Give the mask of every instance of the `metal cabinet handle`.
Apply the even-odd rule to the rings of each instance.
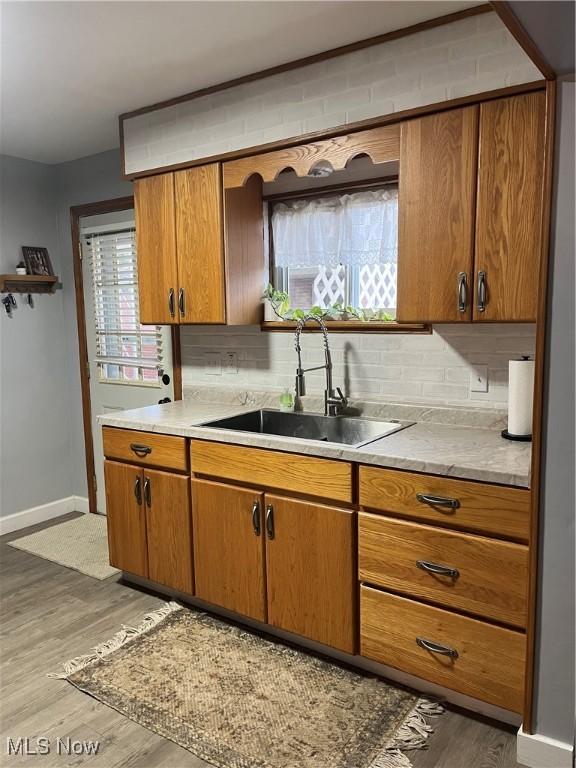
[[[183,288],[179,288],[178,300],[178,304],[180,313],[183,317],[185,314],[185,292]]]
[[[151,453],[152,449],[148,446],[141,444],[131,443],[130,446],[131,450],[138,456],[142,458]]]
[[[458,499],[454,499],[438,496],[420,493],[416,493],[416,498],[419,502],[427,504],[434,507],[446,507],[454,510],[460,508],[460,503]]]
[[[169,288],[168,299],[168,303],[170,316],[173,317],[175,316],[175,293],[173,288]]]
[[[479,312],[484,312],[486,308],[487,293],[486,272],[484,271],[478,271],[477,293],[478,301],[478,306],[477,308]]]
[[[467,275],[465,272],[460,272],[458,276],[458,311],[462,313],[466,311],[468,300]]]
[[[269,504],[266,510],[266,531],[268,539],[272,540],[275,538],[274,515],[273,506]]]
[[[140,506],[142,502],[141,485],[141,481],[140,476],[137,476],[134,486],[134,494],[138,505]]]
[[[416,637],[416,643],[422,648],[428,651],[442,655],[448,656],[453,659],[457,659],[459,655],[457,650],[451,647],[431,641],[421,637]]]
[[[151,485],[150,478],[146,477],[144,483],[144,497],[146,505],[150,508],[151,506]]]
[[[460,573],[458,569],[423,560],[416,561],[416,566],[422,570],[437,575],[447,576],[456,579],[459,577]]]
[[[260,536],[261,534],[260,506],[260,502],[258,500],[254,500],[252,508],[252,523],[255,536]]]

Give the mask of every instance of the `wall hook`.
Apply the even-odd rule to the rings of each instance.
[[[12,318],[12,313],[13,309],[17,307],[16,301],[13,295],[9,293],[2,299],[2,303],[8,316]]]

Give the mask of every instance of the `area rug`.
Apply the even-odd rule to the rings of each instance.
[[[8,542],[10,546],[75,570],[99,580],[103,580],[119,573],[119,570],[109,565],[106,520],[105,516],[94,514],[83,514],[82,516],[48,527],[27,536]]]
[[[410,768],[411,762],[402,750],[424,747],[432,729],[424,716],[441,714],[442,706],[419,698],[417,694],[286,645],[198,611],[186,609],[172,602],[145,616],[139,627],[125,627],[109,641],[64,665],[64,671],[50,676],[67,679],[71,684],[147,728],[167,738],[218,768]]]

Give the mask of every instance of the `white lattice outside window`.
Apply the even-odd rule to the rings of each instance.
[[[328,308],[336,305],[351,306],[366,310],[385,310],[393,315],[396,305],[397,261],[397,184],[387,184],[376,189],[352,193],[335,193],[328,197],[308,197],[274,204],[271,215],[275,288],[288,291],[292,308],[308,309],[313,306]]]

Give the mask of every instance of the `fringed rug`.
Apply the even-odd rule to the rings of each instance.
[[[138,627],[125,627],[108,642],[67,663],[62,674],[54,674],[149,729],[169,739],[218,768],[410,768],[411,763],[402,750],[422,748],[432,730],[424,716],[441,714],[443,707],[420,698],[414,693],[263,637],[203,613],[170,603],[147,615]]]

